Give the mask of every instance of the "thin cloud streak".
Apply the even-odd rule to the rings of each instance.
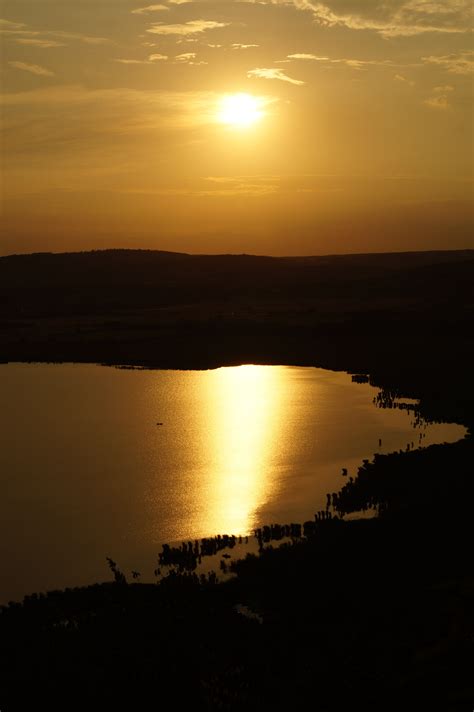
[[[27,46],[31,46],[41,48],[47,48],[66,47],[67,45],[63,43],[52,40],[48,40],[29,38],[19,38],[14,41],[19,44]]]
[[[28,72],[38,76],[54,76],[54,72],[39,65],[26,63],[19,61],[9,61],[8,63],[12,68]]]
[[[145,31],[149,33],[159,35],[184,36],[200,34],[208,30],[221,28],[229,25],[230,24],[221,22],[204,20],[193,20],[185,23],[177,24],[155,24]]]
[[[474,73],[474,50],[467,50],[462,52],[441,56],[432,56],[422,57],[422,61],[428,64],[438,65],[449,73],[461,75],[469,75]]]
[[[255,68],[247,72],[247,75],[249,78],[254,77],[263,79],[274,80],[278,80],[293,84],[294,85],[303,85],[306,83],[304,81],[295,79],[290,77],[284,73],[284,71],[279,68]]]
[[[155,4],[144,7],[131,10],[131,14],[144,15],[154,12],[170,11],[168,6],[161,4]]]

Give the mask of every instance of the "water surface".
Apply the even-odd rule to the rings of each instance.
[[[420,431],[413,428],[413,416],[406,411],[379,409],[372,402],[378,390],[366,384],[353,384],[348,374],[313,368],[246,366],[203,371],[158,371],[114,369],[92,365],[45,365],[9,364],[0,366],[1,411],[0,416],[0,543],[1,569],[0,602],[19,598],[34,591],[84,584],[109,578],[104,556],[113,556],[125,571],[135,567],[151,575],[160,544],[225,533],[244,534],[267,522],[303,521],[325,506],[327,492],[335,491],[343,485],[342,467],[354,474],[364,458],[418,444]],[[423,431],[422,445],[457,440],[465,435],[465,428],[453,424],[430,424]]]

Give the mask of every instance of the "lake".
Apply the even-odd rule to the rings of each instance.
[[[204,371],[163,371],[118,369],[94,365],[0,364],[1,411],[0,416],[0,546],[1,568],[0,603],[34,592],[110,579],[104,557],[112,556],[126,572],[137,567],[150,580],[160,545],[222,533],[245,534],[264,523],[304,521],[326,506],[326,493],[337,490],[344,484],[343,467],[353,476],[364,458],[421,444],[456,441],[466,435],[464,427],[454,424],[427,424],[414,429],[413,414],[406,410],[376,408],[373,401],[378,390],[370,385],[353,383],[349,374],[314,368],[251,365]]]

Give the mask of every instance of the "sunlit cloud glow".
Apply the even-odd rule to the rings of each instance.
[[[303,85],[306,83],[304,81],[295,79],[287,76],[283,70],[279,68],[255,68],[247,72],[247,77],[254,77],[263,79],[274,80],[278,80],[296,85]]]
[[[180,24],[155,24],[150,28],[146,30],[149,33],[160,35],[170,35],[185,36],[189,35],[200,34],[206,31],[224,27],[229,23],[224,23],[215,21],[199,20],[195,20]]]
[[[135,9],[131,11],[132,14],[143,15],[155,12],[169,11],[169,7],[165,5],[161,4],[152,4],[154,5],[149,5],[145,7]]]

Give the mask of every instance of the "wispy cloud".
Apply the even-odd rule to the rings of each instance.
[[[474,73],[474,50],[466,50],[458,53],[454,53],[442,56],[432,56],[422,57],[422,61],[429,64],[437,65],[444,69],[449,73],[461,75],[468,75]]]
[[[175,60],[178,61],[185,61],[185,62],[196,58],[196,53],[192,52],[188,52],[190,53],[183,53],[176,56],[175,55]]]
[[[261,4],[270,4],[293,5],[301,10],[311,12],[316,22],[322,27],[343,27],[354,30],[371,30],[385,37],[412,36],[428,33],[464,33],[472,31],[472,0],[390,0],[390,2],[367,2],[367,0],[352,0],[346,3],[339,0],[326,0],[326,2],[318,2],[314,0],[247,0],[247,2],[257,2]]]
[[[22,22],[10,22],[10,20],[0,20],[0,35],[12,36],[13,38],[20,37],[15,41],[35,39],[42,42],[49,41],[47,37],[55,37],[66,40],[76,40],[85,44],[96,45],[107,44],[111,41],[106,37],[92,37],[89,35],[84,35],[78,32],[66,32],[62,30],[31,30],[29,26]],[[44,44],[41,46],[48,46]]]
[[[74,33],[59,31],[55,32],[51,31],[46,33],[50,35],[67,39],[75,40],[91,45],[98,45],[107,44],[111,42],[111,40],[105,37],[100,37],[84,35],[79,33]]]
[[[108,44],[112,41],[104,37],[97,37],[62,31],[39,30],[14,29],[0,25],[0,35],[13,36],[11,37],[20,36],[27,39],[31,38],[54,37],[62,39],[79,41],[91,45],[97,45]]]
[[[450,108],[449,98],[449,94],[454,91],[454,87],[450,85],[443,85],[441,86],[437,86],[432,89],[432,96],[426,99],[423,103],[428,106],[432,108],[443,110]]]
[[[148,59],[141,59],[117,58],[112,61],[114,61],[122,64],[129,65],[150,65],[157,61],[167,60],[169,56],[158,53],[153,54],[149,55]]]
[[[8,64],[13,68],[28,72],[38,76],[54,76],[53,72],[39,65],[26,63],[19,61],[9,61]]]
[[[288,59],[304,60],[329,61],[329,57],[321,57],[313,54],[305,53],[297,53],[288,55],[287,56]]]
[[[128,65],[144,65],[151,64],[153,63],[149,60],[141,60],[133,59],[121,58],[117,58],[112,61],[123,64]]]
[[[255,68],[247,72],[247,77],[255,77],[265,79],[274,80],[278,80],[290,83],[296,85],[302,85],[306,82],[299,80],[287,76],[283,70],[279,68]]]
[[[146,30],[149,33],[161,35],[173,35],[184,36],[198,34],[205,32],[205,31],[224,27],[230,23],[228,23],[206,20],[193,20],[185,23],[177,24],[166,24],[158,23]]]
[[[179,64],[184,64],[199,65],[208,64],[204,61],[195,61],[197,56],[196,52],[189,52],[187,53],[183,53],[175,56],[174,61]]]
[[[449,103],[447,95],[437,95],[439,96],[434,96],[427,99],[422,103],[432,108],[443,110],[449,109]]]
[[[399,74],[395,74],[393,78],[394,80],[395,81],[399,83],[403,83],[409,86],[414,86],[415,82],[412,80],[407,79],[404,75]]]
[[[392,65],[393,63],[389,60],[363,60],[351,58],[337,58],[333,59],[325,56],[319,56],[311,54],[297,53],[296,54],[286,55],[288,60],[295,60],[314,61],[331,64],[341,64],[354,68],[352,69],[361,70],[369,66],[375,66]],[[281,60],[281,62],[285,62],[286,60]]]
[[[4,19],[0,19],[0,30],[6,29],[13,30],[18,30],[26,26],[24,25],[26,24],[11,21]]]
[[[28,46],[32,46],[40,48],[48,48],[63,47],[68,46],[64,43],[55,41],[56,40],[51,40],[35,38],[18,38],[14,41],[19,44]]]
[[[138,8],[131,11],[131,14],[136,14],[141,15],[148,14],[154,12],[169,11],[169,7],[165,5],[161,4],[154,4],[144,7]]]
[[[257,44],[251,44],[233,43],[231,46],[233,50],[239,50],[259,47],[259,45]]]

